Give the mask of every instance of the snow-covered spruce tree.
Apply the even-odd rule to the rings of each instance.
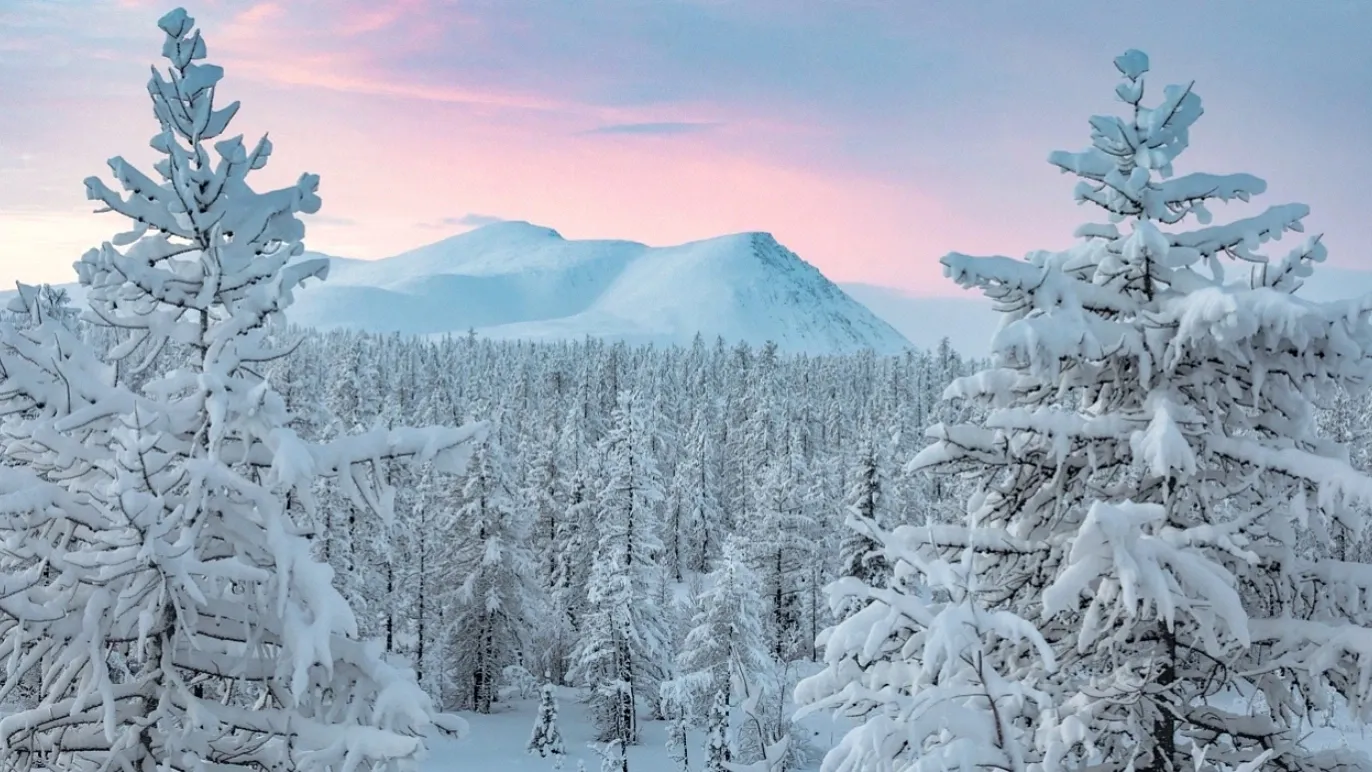
[[[401,542],[402,550],[409,560],[409,567],[402,581],[410,596],[407,606],[409,627],[413,638],[411,659],[421,686],[429,694],[441,699],[450,681],[451,658],[447,655],[452,643],[449,624],[454,611],[452,577],[457,573],[454,561],[457,544],[446,535],[460,533],[457,509],[450,497],[453,484],[445,475],[437,475],[426,469],[415,485],[417,501]]]
[[[763,760],[778,770],[792,768],[805,749],[784,739],[792,729],[788,714],[783,708],[785,700],[783,669],[772,657],[762,623],[765,607],[758,591],[760,582],[747,563],[744,549],[737,536],[726,540],[709,588],[700,600],[689,631],[677,652],[677,677],[662,684],[661,691],[666,700],[711,732],[711,701],[722,698],[726,714],[726,742],[734,758]],[[737,703],[741,719],[736,732],[728,730],[727,708]]]
[[[721,690],[714,694],[708,715],[706,729],[705,764],[702,772],[728,772],[728,766],[732,757],[732,750],[730,744],[729,707],[727,695]]]
[[[528,637],[527,611],[534,605],[535,563],[527,546],[528,530],[525,514],[516,508],[509,489],[507,463],[493,433],[475,449],[462,493],[463,504],[455,520],[459,533],[451,564],[457,586],[453,600],[453,618],[449,648],[456,660],[449,664],[454,706],[490,714],[500,683],[500,675],[506,666],[514,664]]]
[[[691,627],[677,653],[675,678],[663,684],[661,691],[699,724],[705,721],[714,697],[722,692],[727,707],[741,690],[734,687],[735,683],[772,675],[775,669],[762,628],[763,602],[759,595],[759,581],[746,562],[743,547],[735,537],[725,543],[707,590],[698,602],[698,609],[691,621]]]
[[[573,472],[568,488],[566,510],[559,521],[558,538],[553,547],[555,560],[547,597],[546,614],[539,625],[549,671],[556,683],[565,684],[584,615],[596,536],[595,529],[595,501],[586,469],[579,469]]]
[[[0,309],[0,321],[7,321],[22,327],[38,323],[47,318],[53,318],[67,326],[76,325],[79,320],[79,312],[71,303],[70,293],[67,289],[46,284],[40,285],[27,285],[17,281],[16,286],[17,291],[11,305]]]
[[[1128,115],[1093,117],[1091,149],[1051,155],[1051,163],[1082,178],[1075,196],[1104,210],[1109,222],[1081,227],[1082,245],[1063,253],[1034,253],[1025,261],[948,255],[942,262],[958,283],[983,290],[1009,318],[994,339],[995,366],[954,382],[945,393],[986,410],[983,423],[935,426],[935,443],[911,462],[916,468],[969,472],[980,482],[961,526],[896,529],[900,553],[941,554],[955,564],[968,552],[977,579],[974,605],[1031,621],[1050,648],[1057,667],[1025,659],[1022,645],[988,648],[986,666],[1052,697],[1051,709],[1021,715],[1018,730],[1034,744],[1000,769],[1223,770],[1249,765],[1272,770],[1353,770],[1372,762],[1347,750],[1311,750],[1300,742],[1319,711],[1364,710],[1372,655],[1372,615],[1364,599],[1372,581],[1368,567],[1336,559],[1332,534],[1363,525],[1354,506],[1372,501],[1372,480],[1351,468],[1341,448],[1316,433],[1313,403],[1326,402],[1341,387],[1362,390],[1372,369],[1367,300],[1317,304],[1298,297],[1301,281],[1326,254],[1317,237],[1275,261],[1258,253],[1259,245],[1300,226],[1308,208],[1285,204],[1224,225],[1210,225],[1209,202],[1248,199],[1266,186],[1250,174],[1170,176],[1202,107],[1191,87],[1168,87],[1156,107],[1143,106],[1147,56],[1132,50],[1116,60]],[[931,628],[907,581],[859,613],[867,628],[828,636],[827,671],[801,690],[809,701],[829,700],[866,719],[827,761],[827,769],[847,769],[864,749],[895,769],[912,769],[928,735],[901,710],[911,682],[902,675],[929,656],[914,638]],[[1226,276],[1226,262],[1245,268]],[[1204,228],[1180,227],[1194,217]]]
[[[599,534],[587,589],[586,606],[568,678],[589,688],[593,716],[601,741],[631,744],[638,742],[638,707],[656,702],[658,686],[666,669],[667,643],[661,607],[650,598],[658,568],[654,561],[661,550],[655,504],[661,499],[661,486],[653,459],[647,452],[650,435],[641,399],[631,392],[621,392],[611,418],[611,427],[603,442],[605,485],[596,501]]]
[[[238,137],[207,144],[223,132],[239,105],[213,106],[221,68],[201,63],[207,50],[190,17],[179,8],[160,19],[171,77],[155,71],[148,87],[161,128],[151,145],[162,156],[149,177],[119,157],[109,163],[123,194],[92,177],[85,182],[90,198],[134,221],[133,230],[84,255],[75,267],[88,295],[88,320],[124,331],[104,363],[60,325],[49,321],[24,331],[0,326],[0,454],[18,465],[0,467],[0,542],[8,559],[0,604],[0,654],[6,666],[0,701],[37,671],[42,684],[37,701],[11,708],[0,722],[0,766],[77,770],[303,769],[413,769],[434,713],[411,673],[386,662],[378,646],[357,639],[354,615],[331,583],[332,571],[311,558],[305,524],[291,518],[288,499],[315,517],[312,482],[334,475],[359,506],[384,507],[388,497],[373,484],[365,466],[396,457],[438,461],[458,472],[477,428],[378,431],[321,444],[307,443],[292,430],[282,400],[259,374],[261,364],[285,353],[268,347],[268,335],[304,279],[326,274],[325,260],[298,261],[304,229],[295,214],[319,209],[313,174],[282,190],[255,193],[246,178],[265,165],[272,147],[265,139],[249,152]],[[173,367],[148,370],[136,393],[114,378],[140,366],[126,357],[133,351],[162,352]],[[130,666],[113,672],[108,663],[122,660]]]
[[[1347,451],[1347,461],[1356,469],[1365,473],[1372,469],[1372,407],[1369,403],[1369,392],[1353,395],[1346,389],[1341,389],[1335,398],[1318,413],[1318,421],[1321,435],[1340,444]],[[1351,526],[1362,520],[1350,522],[1336,522],[1330,524],[1331,556],[1345,561],[1372,563],[1372,531],[1364,530],[1359,534]]]
[[[861,443],[851,471],[849,487],[844,501],[846,513],[857,520],[885,527],[890,527],[885,518],[885,498],[889,493],[889,484],[883,472],[875,438],[870,431]],[[879,545],[869,534],[867,530],[846,528],[840,544],[839,576],[854,577],[865,584],[874,585],[885,580],[890,571]],[[839,617],[847,616],[851,609],[838,609]]]
[[[677,525],[676,548],[680,554],[674,556],[674,563],[681,568],[703,573],[709,570],[709,562],[715,558],[725,530],[724,513],[719,501],[719,489],[715,467],[716,462],[709,422],[703,406],[695,411],[689,426],[682,436],[682,453],[671,482],[670,494],[682,507]]]
[[[747,525],[749,561],[760,582],[767,620],[764,627],[775,660],[786,663],[799,651],[809,650],[804,641],[804,609],[801,596],[810,575],[809,570],[816,556],[816,524],[802,505],[799,477],[785,459],[767,465],[759,475],[761,480],[754,492],[756,497],[751,514],[752,522]]]
[[[879,546],[895,571],[878,579],[843,577],[830,588],[836,604],[851,609],[850,614],[820,636],[828,654],[826,670],[800,684],[796,696],[804,714],[830,709],[868,721],[861,729],[849,732],[827,756],[824,769],[839,772],[885,769],[934,772],[956,769],[1026,770],[1034,738],[1030,729],[1038,712],[1053,709],[1053,696],[1035,688],[1033,674],[1055,668],[1052,651],[1032,624],[1008,611],[990,611],[979,605],[972,550],[963,550],[957,564],[946,563],[930,548],[922,530],[906,527],[890,533],[850,512],[849,526]]]
[[[554,685],[546,681],[541,690],[539,710],[527,749],[529,753],[536,754],[541,757],[565,755],[566,751],[559,727],[558,716],[558,708]]]
[[[745,684],[745,696],[739,708],[741,728],[738,735],[739,749],[737,756],[753,757],[757,760],[746,763],[730,762],[727,766],[729,772],[789,772],[800,767],[804,762],[792,748],[792,725],[788,716],[783,713],[783,694],[770,684]]]
[[[532,452],[525,457],[527,466],[524,476],[525,483],[521,492],[524,506],[531,514],[534,547],[540,556],[538,569],[539,583],[544,592],[551,591],[556,570],[556,557],[560,534],[565,530],[560,524],[566,508],[560,496],[562,480],[558,465],[557,434],[549,428],[538,438]]]
[[[666,745],[668,756],[678,772],[690,772],[690,757],[688,745],[688,723],[684,712],[678,707],[669,710],[665,706],[662,712],[668,716],[667,720],[668,724]]]
[[[671,478],[664,495],[662,522],[663,561],[666,574],[673,582],[682,583],[686,577],[687,555],[692,543],[690,499],[692,491],[685,475],[691,472],[689,464],[680,464]]]

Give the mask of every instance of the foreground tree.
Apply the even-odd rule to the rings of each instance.
[[[820,638],[830,655],[827,669],[797,688],[797,702],[810,703],[801,714],[838,706],[851,715],[868,717],[863,729],[849,732],[829,755],[824,768],[849,772],[888,767],[915,772],[943,772],[954,769],[1026,770],[1034,740],[1030,727],[1039,711],[1054,709],[1052,696],[1034,687],[1035,677],[1057,667],[1051,649],[1032,624],[1008,611],[990,611],[982,606],[972,568],[975,554],[965,549],[958,564],[947,563],[926,547],[923,531],[906,527],[889,534],[855,512],[849,515],[849,527],[875,545],[896,569],[892,575],[874,580],[843,576],[830,592],[853,612]],[[1002,648],[1013,656],[996,655]]]
[[[565,745],[560,731],[558,719],[558,708],[554,685],[546,681],[541,690],[540,703],[535,725],[527,749],[529,753],[545,757],[551,755],[560,757],[566,754]]]
[[[161,130],[151,143],[161,157],[151,178],[118,157],[109,162],[122,195],[95,178],[86,180],[88,197],[133,220],[133,230],[86,254],[75,266],[90,303],[87,319],[115,330],[120,341],[102,360],[53,315],[23,329],[0,323],[0,443],[0,542],[3,546],[0,646],[6,669],[0,699],[12,705],[23,684],[39,681],[34,698],[0,718],[0,767],[82,770],[413,769],[423,750],[423,733],[436,715],[412,674],[385,661],[378,646],[358,640],[356,619],[304,538],[317,514],[312,486],[320,476],[334,476],[355,505],[384,511],[392,496],[366,472],[369,465],[395,459],[432,460],[449,472],[459,472],[478,427],[380,430],[323,444],[309,444],[292,431],[283,401],[260,374],[261,364],[286,353],[272,349],[268,336],[304,279],[326,275],[324,260],[298,261],[304,229],[296,214],[318,211],[317,177],[305,174],[293,187],[257,194],[246,177],[266,164],[272,147],[264,138],[249,152],[238,137],[205,146],[224,131],[239,106],[214,107],[221,68],[202,63],[207,48],[184,10],[161,18],[170,77],[156,72],[148,85]]]
[[[1013,754],[943,757],[945,762],[1008,770],[1353,770],[1369,766],[1362,754],[1305,747],[1304,727],[1321,713],[1365,706],[1372,658],[1372,614],[1362,600],[1372,585],[1366,566],[1338,560],[1335,534],[1362,529],[1358,506],[1372,501],[1372,480],[1350,467],[1346,452],[1316,434],[1314,406],[1332,400],[1339,387],[1362,390],[1372,372],[1368,300],[1317,305],[1295,294],[1326,250],[1315,237],[1277,261],[1258,253],[1259,245],[1301,226],[1307,207],[1285,204],[1231,223],[1188,230],[1171,229],[1189,219],[1209,224],[1208,204],[1262,194],[1266,184],[1249,174],[1170,176],[1202,107],[1191,87],[1167,87],[1157,107],[1143,106],[1147,56],[1132,50],[1116,60],[1127,117],[1094,116],[1091,149],[1051,155],[1051,163],[1081,178],[1075,196],[1104,210],[1110,222],[1081,227],[1082,245],[1063,253],[1034,253],[1027,261],[948,255],[942,262],[958,283],[983,290],[1009,317],[994,341],[995,367],[954,382],[946,394],[986,409],[984,423],[935,426],[936,443],[913,461],[914,468],[971,473],[979,483],[962,526],[904,527],[881,537],[898,580],[888,591],[847,581],[836,587],[836,600],[855,598],[870,603],[827,637],[827,670],[801,689],[807,702],[832,706],[863,721],[826,762],[826,769],[913,769],[962,740],[969,755],[1008,714],[1021,743]],[[953,597],[970,618],[1025,620],[999,628],[1000,637],[1045,643],[1046,649],[1032,658],[1024,645],[966,645],[972,662],[950,670],[934,661],[949,649],[932,643],[943,611],[919,602],[939,565],[965,565],[971,580]],[[973,683],[960,707],[997,715],[947,722],[934,732],[907,703],[951,678]],[[1034,697],[992,698],[996,673],[1034,690]],[[1243,260],[1251,269],[1228,278],[1225,261]]]

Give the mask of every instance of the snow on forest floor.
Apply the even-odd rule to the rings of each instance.
[[[555,758],[543,758],[527,753],[526,748],[534,723],[539,701],[535,698],[510,700],[503,703],[500,711],[491,715],[461,714],[470,725],[470,733],[462,739],[442,737],[430,740],[430,757],[423,766],[424,772],[549,772],[554,769]],[[575,772],[578,761],[584,761],[588,772],[600,770],[600,758],[587,746],[594,738],[594,729],[580,699],[581,689],[558,688],[559,725],[567,751],[561,767],[566,772]],[[642,741],[628,750],[630,772],[676,772],[666,748],[667,723],[645,720],[641,723]],[[1353,720],[1335,720],[1328,725],[1313,728],[1305,738],[1309,747],[1325,749],[1347,746],[1372,754],[1372,729]],[[808,718],[803,724],[810,742],[819,752],[815,763],[805,769],[818,770],[818,757],[842,737],[839,728],[821,716]],[[704,732],[692,730],[688,737],[691,770],[699,770],[703,762]]]
[[[470,725],[470,734],[460,739],[438,737],[429,741],[429,758],[421,768],[426,772],[549,772],[554,769],[555,758],[543,758],[527,753],[526,748],[536,717],[539,699],[506,700],[499,711],[490,715],[460,714]],[[584,761],[588,772],[600,770],[600,759],[588,745],[595,738],[595,731],[580,699],[581,689],[558,688],[559,725],[567,752],[561,767],[566,772],[576,772],[578,760]],[[630,772],[673,772],[677,769],[667,753],[667,723],[643,719],[641,723],[642,742],[628,749]],[[822,752],[833,746],[841,736],[832,724],[821,717],[812,717],[803,723],[812,744]],[[703,763],[704,732],[692,729],[687,736],[691,770],[700,769]],[[818,759],[809,769],[818,770]]]

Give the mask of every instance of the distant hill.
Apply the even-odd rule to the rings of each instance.
[[[473,327],[486,337],[544,340],[600,337],[636,343],[688,344],[696,334],[758,344],[770,339],[786,350],[813,353],[841,352],[867,348],[889,354],[910,347],[933,348],[946,336],[958,351],[971,356],[986,356],[1000,319],[987,300],[973,293],[949,297],[916,296],[890,287],[858,283],[835,284],[767,233],[740,233],[660,249],[622,240],[566,240],[553,229],[516,221],[494,223],[387,259],[360,260],[309,253],[332,260],[328,282],[311,282],[299,292],[289,315],[294,323],[325,329],[344,328],[423,335],[462,333]],[[1372,271],[1319,265],[1301,295],[1312,300],[1332,300],[1372,292]],[[82,288],[65,284],[79,303]],[[14,291],[0,291],[2,304]]]
[[[772,339],[785,351],[827,353],[869,348],[885,354],[904,350],[910,343],[892,327],[766,233],[741,233],[660,249],[629,241],[563,239],[555,230],[521,222],[501,222],[389,258],[367,262],[334,257],[329,280],[300,292],[290,317],[298,323],[323,329],[348,328],[416,334],[461,333],[472,327],[486,337],[546,340],[591,336],[638,343],[689,344],[696,334],[758,344]]]

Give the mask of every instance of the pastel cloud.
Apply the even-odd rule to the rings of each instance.
[[[1209,113],[1195,131],[1192,167],[1252,171],[1270,179],[1273,198],[1309,201],[1338,262],[1357,264],[1353,246],[1372,242],[1372,229],[1359,210],[1361,180],[1372,177],[1372,156],[1354,152],[1372,116],[1372,83],[1372,67],[1358,33],[1372,27],[1372,5],[1257,2],[1156,1],[1157,13],[1118,24],[1110,7],[1084,0],[1050,4],[921,4],[803,0],[607,0],[452,3],[439,0],[207,1],[192,8],[209,41],[211,59],[227,67],[222,97],[245,102],[236,129],[251,135],[270,130],[278,152],[258,184],[286,184],[303,169],[322,174],[325,215],[310,219],[310,247],[335,254],[374,258],[420,245],[441,228],[475,227],[486,212],[504,212],[556,228],[569,237],[620,237],[661,244],[741,230],[769,230],[833,277],[949,292],[935,261],[945,251],[1020,253],[1065,245],[1084,212],[1071,205],[1070,186],[1042,161],[1049,150],[1085,144],[1087,115],[1110,109],[1111,57],[1129,46],[1151,51],[1160,79],[1196,78]],[[12,0],[0,7],[0,104],[0,166],[0,282],[65,278],[73,258],[118,226],[88,213],[79,181],[117,153],[145,162],[152,126],[141,85],[159,46],[155,4]]]
[[[434,228],[475,228],[505,221],[505,218],[472,212],[460,216],[450,217],[443,217],[436,221],[421,223],[421,227]]]

